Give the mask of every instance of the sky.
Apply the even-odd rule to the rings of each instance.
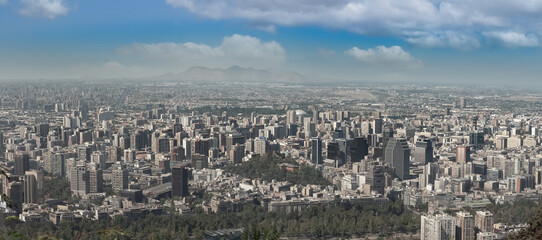
[[[227,68],[234,65],[280,71],[293,71],[315,78],[328,78],[337,81],[353,81],[454,84],[473,83],[484,85],[541,85],[542,67],[541,37],[542,33],[542,0],[339,0],[108,0],[0,0],[0,79],[80,79],[103,78],[140,78],[158,76],[169,73],[180,73],[191,67]]]

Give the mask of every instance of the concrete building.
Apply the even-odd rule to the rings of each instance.
[[[394,168],[396,173],[397,177],[403,180],[409,179],[410,175],[409,176],[410,160],[410,149],[406,140],[401,138],[390,138],[390,139],[385,149],[385,162]]]

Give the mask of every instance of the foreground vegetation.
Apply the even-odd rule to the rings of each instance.
[[[287,214],[266,212],[261,206],[250,204],[245,206],[241,212],[237,213],[181,215],[176,214],[166,215],[149,215],[144,218],[132,220],[125,217],[118,217],[114,219],[96,221],[87,219],[80,223],[70,221],[62,222],[56,226],[51,223],[20,223],[10,226],[3,225],[0,235],[0,240],[12,235],[16,239],[38,239],[44,236],[54,237],[60,239],[101,239],[105,237],[111,239],[184,239],[194,236],[197,240],[203,237],[203,231],[210,230],[233,228],[246,228],[254,224],[259,227],[278,233],[282,237],[295,237],[322,238],[333,236],[342,237],[375,234],[386,236],[395,233],[415,233],[420,227],[419,217],[412,214],[405,209],[400,201],[389,203],[385,206],[366,206],[344,203],[330,208],[312,207],[299,212],[295,212]]]
[[[296,184],[307,185],[305,184],[327,185],[331,185],[332,183],[323,177],[321,172],[311,167],[304,165],[299,165],[295,160],[276,154],[264,154],[266,155],[253,157],[250,161],[245,162],[235,165],[229,165],[225,167],[225,171],[252,179],[260,179],[269,182],[274,179],[278,181],[287,181]],[[279,168],[279,164],[283,163],[287,163],[299,166],[299,171],[295,172],[284,170]]]

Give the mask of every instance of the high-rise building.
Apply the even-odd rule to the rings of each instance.
[[[120,148],[115,146],[108,146],[108,161],[109,163],[113,163],[117,162],[121,160],[122,152]]]
[[[23,208],[22,205],[24,201],[24,188],[23,183],[16,181],[12,181],[7,184],[7,188],[4,190],[4,194],[11,200],[14,206],[14,210],[19,214],[22,213]]]
[[[83,196],[89,193],[90,189],[89,178],[89,173],[85,165],[83,164],[79,164],[75,166],[74,165],[71,169],[70,178],[70,184],[72,193],[75,195]]]
[[[52,153],[50,157],[50,167],[49,171],[52,175],[63,178],[66,177],[66,173],[65,162],[64,154],[60,153]]]
[[[368,147],[367,138],[357,137],[352,140],[352,141],[350,149],[351,161],[354,162],[358,162],[365,158],[364,157],[368,155]]]
[[[36,171],[27,171],[24,176],[24,190],[23,188],[24,203],[37,203],[39,197],[38,195],[39,191],[38,190],[38,186],[42,180],[40,174]]]
[[[478,230],[482,232],[491,232],[493,231],[493,227],[494,221],[493,214],[488,211],[477,211],[475,217],[475,225]]]
[[[456,162],[465,163],[469,162],[471,161],[470,156],[470,147],[468,146],[464,146],[464,145],[462,146],[458,146],[456,149]]]
[[[311,162],[314,164],[323,164],[322,145],[322,140],[319,138],[312,138],[311,143]]]
[[[388,142],[387,147],[386,145],[384,157],[385,157],[385,162],[395,168],[395,172],[398,178],[402,180],[409,179],[410,175],[409,176],[410,160],[410,149],[406,140],[401,138],[391,138]]]
[[[204,168],[208,168],[208,161],[207,156],[197,153],[192,155],[191,160],[192,168],[199,170]]]
[[[296,111],[294,110],[289,110],[287,111],[286,122],[288,124],[296,124]]]
[[[120,167],[118,168],[113,170],[112,173],[112,186],[113,190],[118,191],[125,189],[128,189],[128,181],[129,175],[127,170],[126,169],[122,169],[122,167]]]
[[[326,146],[327,158],[328,159],[339,160],[339,144],[335,141],[330,141],[332,142],[328,142]]]
[[[440,214],[435,216],[421,216],[421,230],[420,234],[421,240],[445,240],[456,239],[456,234],[455,230],[456,226],[456,220],[454,217],[444,214]]]
[[[474,148],[478,149],[483,148],[484,143],[485,145],[484,137],[484,133],[482,132],[470,132],[469,135],[469,144],[473,146]]]
[[[463,97],[461,97],[460,100],[460,108],[466,108],[467,104],[467,102],[465,98]]]
[[[230,161],[235,164],[236,163],[241,163],[243,158],[245,155],[245,146],[243,145],[235,144],[237,145],[233,146],[231,151],[230,152]]]
[[[351,162],[351,150],[352,140],[350,139],[337,139],[336,141],[338,145],[339,149],[338,155],[339,159],[339,165],[343,165],[347,163]]]
[[[259,137],[259,138],[254,139],[254,153],[257,154],[264,155],[269,149],[269,144],[267,140],[263,137]]]
[[[232,150],[232,146],[233,146],[236,144],[244,144],[245,142],[243,135],[239,134],[228,134],[230,135],[226,136],[226,153],[228,153]]]
[[[89,162],[90,162],[91,158],[92,149],[90,147],[82,146],[77,148],[78,160],[78,161]]]
[[[383,120],[379,118],[374,118],[376,119],[373,119],[371,128],[372,128],[373,131],[372,134],[377,134],[382,133],[382,128]]]
[[[101,169],[95,169],[97,168],[89,170],[89,192],[92,193],[99,193],[103,192],[103,173]]]
[[[17,176],[24,176],[26,171],[30,170],[29,169],[29,155],[25,153],[21,152],[17,152],[14,159],[15,161],[14,165],[13,174]]]
[[[427,139],[420,139],[416,142],[415,155],[415,161],[419,163],[426,164],[429,162],[432,162],[433,158],[433,149],[431,140]]]
[[[385,186],[385,173],[384,166],[376,165],[372,165],[370,168],[369,172],[369,176],[367,180],[367,184],[371,185],[372,190],[377,192],[381,194],[384,194]]]
[[[41,137],[47,137],[49,132],[49,124],[43,123],[45,124],[38,124],[36,127],[36,134]]]
[[[188,188],[188,170],[183,166],[173,166],[172,169],[172,187],[171,189],[172,197],[185,197],[189,195]]]
[[[107,157],[105,153],[103,152],[93,152],[91,156],[91,162],[97,164],[99,169],[105,169],[106,167]]]
[[[457,216],[456,224],[459,229],[457,239],[466,240],[473,240],[475,235],[474,234],[474,218],[470,213],[466,212],[458,212],[456,216]]]

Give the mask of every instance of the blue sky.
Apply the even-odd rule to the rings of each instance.
[[[542,32],[542,0],[517,1],[503,0],[451,0],[447,1],[433,0],[300,0],[296,1],[274,0],[117,0],[113,1],[93,0],[0,0],[0,79],[36,79],[108,77],[145,77],[184,71],[193,66],[225,68],[234,65],[249,67],[295,71],[303,74],[349,81],[379,81],[502,84],[538,84],[541,71],[542,54],[539,39]]]

